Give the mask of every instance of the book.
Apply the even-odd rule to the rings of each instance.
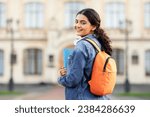
[[[68,60],[69,56],[72,54],[73,50],[74,49],[69,48],[65,48],[63,51],[63,57],[64,67],[67,68]]]

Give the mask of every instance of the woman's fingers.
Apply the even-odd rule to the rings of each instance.
[[[60,70],[60,75],[62,76],[66,75],[67,72],[65,68],[63,67],[61,67]]]

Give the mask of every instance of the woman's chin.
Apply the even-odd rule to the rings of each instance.
[[[77,36],[83,36],[79,33],[76,33]]]

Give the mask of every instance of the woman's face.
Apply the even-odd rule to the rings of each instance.
[[[85,15],[79,14],[78,14],[75,20],[75,27],[76,33],[77,35],[82,37],[88,35],[88,34],[92,34],[96,27],[96,26],[91,25],[88,19]]]

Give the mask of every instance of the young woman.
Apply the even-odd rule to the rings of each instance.
[[[112,51],[110,44],[111,41],[100,26],[101,21],[99,16],[97,12],[93,9],[88,8],[82,10],[77,13],[75,21],[75,26],[76,34],[82,38],[77,42],[77,43],[72,54],[72,55],[69,56],[67,71],[66,68],[61,68],[60,71],[60,78],[58,78],[58,83],[64,86],[65,88],[65,95],[67,100],[102,100],[109,99],[107,95],[103,96],[98,96],[94,95],[90,92],[89,87],[88,81],[90,80],[90,76],[91,74],[93,61],[96,54],[95,50],[91,44],[84,39],[89,38],[93,40],[98,44],[100,48],[110,55],[111,55]]]

